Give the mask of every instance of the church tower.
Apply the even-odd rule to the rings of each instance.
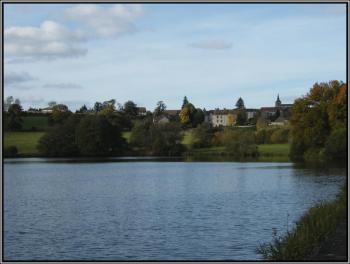
[[[281,105],[281,101],[279,97],[279,95],[278,93],[277,99],[275,103],[275,107],[280,107]]]

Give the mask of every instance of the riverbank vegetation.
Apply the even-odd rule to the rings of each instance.
[[[291,125],[291,157],[295,160],[317,161],[347,159],[347,85],[341,82],[336,81],[332,81],[327,83],[315,83],[307,95],[296,100],[292,108]]]
[[[123,105],[117,105],[115,100],[96,102],[93,108],[89,109],[84,105],[74,113],[68,110],[67,106],[60,104],[52,104],[51,113],[29,112],[24,112],[18,99],[7,104],[8,111],[4,113],[4,138],[5,156],[47,156],[51,157],[74,156],[118,156],[123,155],[140,156],[144,155],[163,156],[230,156],[237,159],[256,158],[268,160],[283,159],[322,161],[330,159],[345,159],[347,155],[346,143],[347,133],[346,125],[347,115],[347,85],[337,81],[327,83],[315,84],[307,95],[296,100],[292,108],[290,122],[279,126],[273,125],[259,113],[252,119],[243,118],[244,112],[243,100],[238,100],[236,105],[240,111],[239,122],[227,127],[213,127],[209,122],[205,122],[206,110],[197,108],[185,97],[180,111],[174,110],[176,114],[166,114],[166,106],[162,101],[158,102],[153,112],[146,112],[139,114],[135,103],[128,101]]]
[[[319,204],[309,209],[296,224],[296,226],[293,230],[288,232],[284,237],[278,237],[275,233],[273,242],[261,245],[257,250],[258,253],[262,255],[265,260],[272,261],[293,261],[312,260],[309,256],[319,249],[321,245],[335,230],[341,222],[346,222],[347,214],[347,186],[344,186],[340,193],[334,201]]]

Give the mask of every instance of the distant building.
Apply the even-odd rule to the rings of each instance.
[[[182,110],[164,110],[164,114],[169,117],[175,117],[179,115],[181,111]]]
[[[267,118],[274,116],[279,112],[280,116],[286,118],[288,118],[290,114],[290,108],[294,105],[292,104],[282,104],[278,94],[277,99],[275,102],[275,106],[273,107],[261,107],[261,109],[260,109],[262,117]]]
[[[145,107],[137,107],[137,115],[140,116],[145,116],[147,112]]]
[[[158,117],[154,117],[153,119],[153,123],[162,124],[169,123],[170,121],[169,117],[166,116],[166,115],[162,115]]]
[[[289,122],[286,118],[279,116],[281,117],[279,117],[274,121],[269,124],[269,126],[283,126],[288,124]]]
[[[214,110],[206,111],[205,122],[206,122],[210,123],[213,127],[226,126],[232,125],[232,121],[230,121],[230,115],[231,115],[233,119],[235,116],[235,114],[233,110],[229,110],[225,109],[221,110],[220,109],[216,109]]]
[[[43,113],[52,113],[53,111],[53,109],[57,109],[61,112],[66,112],[68,111],[68,107],[66,105],[62,104],[58,104],[52,107],[48,107],[40,109],[40,112]]]
[[[259,110],[260,109],[245,109],[245,110],[247,114],[247,118],[248,120],[253,118],[258,114]]]
[[[40,112],[43,113],[52,113],[53,109],[52,107],[48,107],[40,109]]]

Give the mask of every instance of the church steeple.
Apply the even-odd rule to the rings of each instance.
[[[279,95],[278,93],[277,99],[275,103],[275,107],[279,107],[281,105],[281,101],[279,97]]]

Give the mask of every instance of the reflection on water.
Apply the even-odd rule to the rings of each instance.
[[[346,170],[332,167],[314,169],[291,163],[237,162],[190,162],[145,160],[141,161],[128,158],[93,161],[88,159],[13,159],[5,160],[4,167],[4,255],[6,260],[205,260],[255,260],[261,257],[254,252],[259,243],[270,241],[272,237],[272,228],[277,228],[279,234],[283,234],[309,207],[318,202],[334,198],[339,188],[345,180]]]

